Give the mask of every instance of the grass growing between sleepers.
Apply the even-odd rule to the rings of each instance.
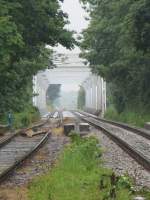
[[[103,163],[101,159],[102,151],[96,139],[92,137],[83,139],[76,135],[72,133],[72,144],[65,149],[55,167],[45,175],[37,178],[29,185],[29,199],[32,200],[107,200],[111,199],[122,200],[129,200],[133,198],[131,183],[128,177],[117,177],[110,170],[103,168]]]

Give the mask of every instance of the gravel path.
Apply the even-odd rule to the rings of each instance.
[[[116,144],[104,134],[100,131],[94,128],[93,127],[92,131],[95,136],[100,140],[100,143],[102,147],[104,150],[103,157],[105,164],[105,166],[114,170],[118,175],[122,175],[126,173],[127,173],[132,177],[135,182],[137,186],[137,188],[145,187],[150,188],[150,173],[147,171],[140,165],[131,157]]]

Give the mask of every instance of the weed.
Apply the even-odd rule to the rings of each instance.
[[[37,109],[33,107],[30,107],[28,108],[24,111],[20,113],[15,113],[14,116],[14,128],[21,128],[29,126],[30,124],[35,122],[39,120],[40,119],[40,115],[38,110]]]
[[[32,200],[83,200],[113,200],[111,199],[120,200],[129,200],[133,199],[132,185],[132,181],[126,176],[117,177],[111,170],[104,168],[103,169],[101,157],[102,151],[98,144],[97,139],[93,137],[81,139],[77,133],[71,133],[70,136],[72,140],[72,144],[63,151],[59,160],[55,167],[45,175],[37,178],[28,186],[29,192],[29,199]]]

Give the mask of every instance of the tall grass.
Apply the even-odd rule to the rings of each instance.
[[[114,107],[109,107],[106,112],[105,114],[105,118],[112,120],[114,120],[130,124],[136,126],[140,127],[144,127],[144,125],[145,123],[150,121],[150,113],[142,112],[138,112],[126,110],[123,112],[119,114]]]
[[[30,124],[35,122],[39,120],[40,118],[40,114],[37,108],[36,108],[32,106],[28,106],[25,110],[17,113],[13,113],[12,111],[13,123],[13,127],[16,128],[21,128],[29,126]],[[9,113],[6,113],[0,116],[0,124],[5,124],[6,126],[8,122],[7,121],[7,114]]]
[[[40,114],[37,108],[33,107],[28,107],[27,109],[22,112],[18,113],[14,113],[14,122],[13,124],[14,128],[21,128],[26,127],[35,122],[39,120],[40,118]]]

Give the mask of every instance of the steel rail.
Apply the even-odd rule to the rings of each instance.
[[[24,160],[28,158],[41,147],[42,144],[47,141],[49,136],[49,132],[45,133],[47,134],[43,134],[45,135],[41,137],[42,138],[38,140],[34,146],[33,144],[32,148],[29,148],[27,152],[24,154],[25,151],[23,151],[23,156],[19,157],[14,163],[12,160],[12,164],[9,164],[11,165],[7,167],[7,165],[8,159],[6,163],[6,168],[3,170],[2,171],[0,174],[0,182],[1,182],[8,177],[9,174],[13,172],[13,170],[17,168]],[[35,138],[37,139],[36,135]],[[11,143],[10,141],[9,145]],[[5,164],[5,163],[6,162],[2,163]],[[19,146],[18,148],[20,148]],[[16,147],[17,149],[17,146]]]
[[[131,131],[137,134],[150,140],[150,131],[145,130],[147,129],[139,128],[123,123],[110,120],[108,120],[101,118],[89,113],[82,111],[76,111],[79,112],[81,114],[91,117],[102,122],[103,122],[117,126],[121,128],[123,128],[129,131]]]
[[[138,151],[125,141],[115,135],[109,130],[103,126],[99,124],[99,120],[96,119],[91,116],[86,116],[86,115],[82,113],[82,114],[79,112],[73,112],[73,114],[74,114],[82,120],[83,120],[95,127],[101,130],[106,133],[108,137],[109,137],[117,144],[123,149],[132,157],[141,165],[147,170],[150,171],[150,160],[143,155],[140,151]]]
[[[0,140],[0,148],[1,148],[8,143],[15,137],[19,134],[24,130],[28,131],[28,130],[32,129],[33,130],[39,128],[43,126],[47,123],[47,120],[42,123],[37,124],[33,125],[32,126],[25,129],[20,129],[5,137],[5,136],[1,139]]]
[[[38,124],[33,125],[30,127],[26,129],[22,129],[18,130],[14,133],[1,139],[0,142],[0,152],[2,157],[2,151],[6,152],[6,159],[5,157],[1,158],[0,156],[0,163],[2,163],[0,166],[0,170],[6,163],[6,168],[2,169],[0,172],[0,182],[2,182],[15,168],[31,155],[40,148],[41,145],[47,140],[49,135],[49,131],[46,133],[43,132],[43,134],[39,136],[35,136],[34,135],[35,141],[33,141],[32,140],[30,145],[30,138],[29,140],[28,138],[30,146],[26,142],[27,139],[24,139],[26,138],[22,136],[22,141],[19,141],[18,144],[20,146],[17,146],[17,141],[16,144],[13,146],[11,146],[11,141],[13,144],[13,140],[17,140],[17,137],[21,137],[20,134],[21,132],[31,130],[29,129],[35,130],[33,129],[37,129],[45,125],[48,121],[49,120],[47,120],[43,122]],[[8,147],[8,155],[9,153],[9,152],[14,150],[14,148],[15,148],[17,152],[17,148],[21,150],[24,149],[24,145],[27,145],[27,149],[24,151],[22,151],[22,154],[24,154],[15,161],[10,159],[10,163],[9,164],[9,159],[7,156],[7,144],[8,146],[10,145],[11,147],[12,148]],[[39,138],[38,141],[36,143],[37,138]],[[15,157],[14,158],[15,160]]]
[[[17,136],[20,131],[19,131],[17,132],[16,132],[10,135],[5,137],[0,140],[0,148],[1,148],[9,142],[15,137]]]

